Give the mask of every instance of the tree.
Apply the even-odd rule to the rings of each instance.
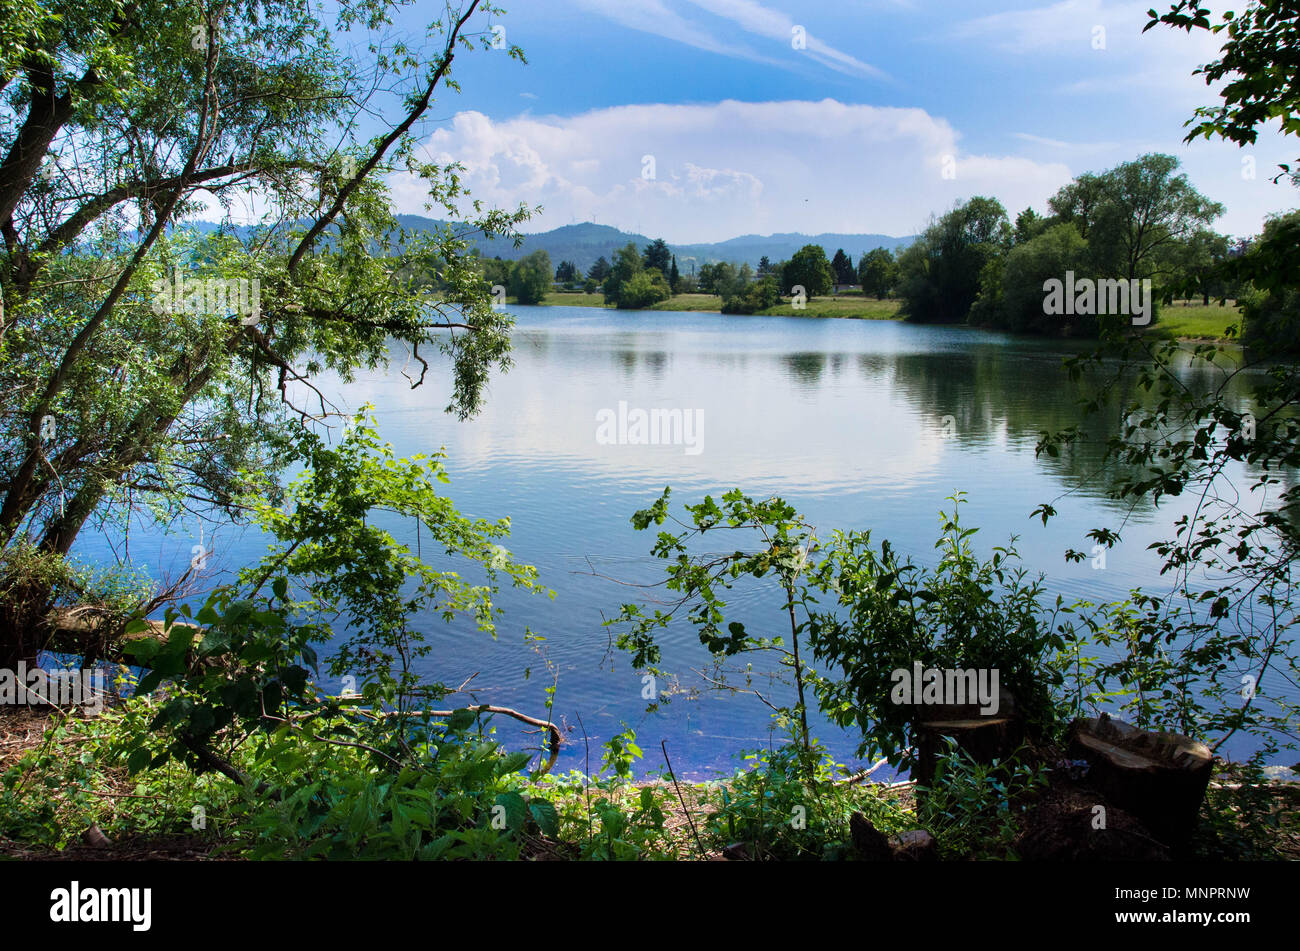
[[[605,303],[619,304],[622,285],[643,269],[642,258],[634,243],[630,242],[616,252],[614,262],[603,284]]]
[[[1269,289],[1257,289],[1247,296],[1242,307],[1243,325],[1242,330],[1243,342],[1259,353],[1300,354],[1300,287],[1294,286]],[[1254,247],[1269,247],[1276,239],[1277,233],[1300,222],[1300,211],[1294,211],[1286,215],[1275,215],[1266,221],[1261,239]],[[1214,269],[1210,267],[1208,280],[1215,280]],[[1247,254],[1260,253],[1254,249]]]
[[[1014,226],[1013,237],[1013,242],[1018,245],[1027,242],[1040,235],[1056,222],[1039,215],[1033,208],[1027,207],[1017,215]]]
[[[681,289],[681,278],[675,256],[673,255],[671,264],[671,268],[668,276],[669,284],[674,294],[679,293]]]
[[[610,273],[612,269],[610,264],[606,258],[602,255],[597,259],[588,272],[588,278],[602,284]]]
[[[1036,237],[1015,246],[1008,252],[995,278],[983,286],[976,308],[980,321],[1016,332],[1043,332],[1059,334],[1071,329],[1080,329],[1089,334],[1096,334],[1096,318],[1092,316],[1074,316],[1067,325],[1063,316],[1048,316],[1044,311],[1044,283],[1050,279],[1062,279],[1070,269],[1083,276],[1087,273],[1088,246],[1075,225],[1067,222],[1054,225]]]
[[[1090,237],[1090,231],[1105,201],[1106,183],[1101,177],[1092,173],[1083,173],[1072,182],[1061,188],[1053,198],[1049,199],[1049,207],[1058,220],[1072,222],[1085,240]]]
[[[830,292],[834,279],[830,263],[827,259],[823,248],[817,245],[810,244],[804,246],[793,255],[783,272],[783,290],[789,294],[794,286],[802,286],[806,295],[810,297],[825,295]]]
[[[697,280],[698,286],[698,290],[702,293],[711,294],[716,293],[715,286],[715,275],[718,265],[711,263],[705,263],[700,267]]]
[[[506,261],[498,256],[491,259],[482,260],[483,277],[489,288],[496,286],[507,288],[510,282],[511,266],[512,262]]]
[[[918,239],[898,256],[898,294],[903,300],[901,311],[911,321],[949,323],[965,320],[979,293],[986,266],[993,259],[1004,253],[1011,241],[1011,230],[1004,207],[994,199],[978,196],[956,206],[928,227]]]
[[[1174,244],[1168,255],[1168,268],[1175,282],[1181,286],[1193,288],[1201,296],[1203,305],[1208,305],[1211,295],[1226,296],[1226,287],[1224,282],[1216,276],[1216,267],[1228,258],[1229,242],[1228,238],[1209,229],[1200,229],[1189,237]]]
[[[581,272],[577,268],[574,262],[570,261],[562,261],[555,271],[555,281],[562,283],[575,283],[582,280]]]
[[[517,299],[520,304],[531,305],[540,303],[545,297],[551,286],[552,267],[548,252],[542,248],[513,263],[510,273],[509,293]]]
[[[1191,236],[1223,213],[1223,206],[1206,198],[1194,189],[1185,175],[1178,173],[1179,163],[1175,157],[1153,152],[1098,175],[1084,175],[1050,199],[1049,205],[1062,220],[1077,222],[1081,235],[1090,242],[1093,268],[1100,277],[1147,278],[1168,271],[1165,261],[1175,243]]]
[[[419,161],[415,149],[435,94],[449,79],[453,58],[472,48],[470,23],[499,12],[475,0],[428,27],[442,41],[430,59],[391,54],[365,62],[343,52],[312,6],[274,2],[252,6],[179,5],[168,0],[49,2],[5,7],[0,54],[0,302],[0,387],[7,405],[0,422],[0,551],[30,550],[60,560],[89,520],[145,504],[171,518],[191,507],[228,507],[251,484],[273,499],[286,465],[287,433],[333,412],[317,392],[311,405],[291,404],[290,383],[310,389],[317,367],[347,373],[385,361],[389,340],[442,352],[455,365],[450,409],[464,418],[478,410],[488,373],[508,360],[510,316],[496,310],[459,230],[511,238],[528,210],[486,212],[468,228],[443,226],[426,238],[400,238],[384,177],[405,170],[428,183],[432,201],[455,219],[462,194],[453,169]],[[56,595],[55,582],[8,559],[0,583],[0,667],[36,657],[37,633]],[[226,206],[256,195],[264,224],[250,231],[226,227],[204,237],[176,226],[198,209],[202,192]],[[405,265],[438,261],[441,297],[429,299],[392,280],[392,261]],[[339,13],[359,35],[384,22],[397,4],[366,0]],[[358,139],[346,104],[368,115],[371,139]]]
[[[653,268],[657,270],[666,277],[670,270],[671,252],[666,243],[661,239],[657,239],[646,247],[642,260],[643,266],[648,269]]]
[[[773,273],[774,268],[770,262],[768,257],[765,255],[760,258],[756,273],[759,278],[765,277]]]
[[[879,247],[862,256],[859,262],[858,278],[864,295],[871,294],[882,300],[888,296],[897,279],[897,265],[892,251]]]
[[[842,249],[837,249],[832,259],[831,264],[835,284],[854,284],[855,272],[851,260]]]

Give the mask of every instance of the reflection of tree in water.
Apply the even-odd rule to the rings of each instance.
[[[623,371],[625,376],[634,376],[639,369],[648,370],[651,377],[657,380],[662,379],[670,366],[670,355],[664,350],[643,350],[627,348],[618,348],[610,351],[614,360]]]
[[[1035,446],[1043,432],[1060,432],[1076,425],[1086,436],[1063,448],[1059,456],[1040,455],[1041,464],[1059,475],[1067,491],[1084,490],[1091,498],[1104,495],[1126,476],[1136,474],[1104,459],[1108,440],[1123,433],[1125,410],[1134,403],[1147,408],[1155,399],[1138,385],[1136,370],[1116,379],[1112,370],[1089,370],[1073,381],[1062,364],[1067,355],[1058,349],[1017,344],[979,344],[959,350],[890,354],[862,354],[857,358],[859,372],[867,379],[883,380],[900,393],[937,430],[945,430],[945,417],[951,417],[949,433],[962,444],[981,447],[1003,440],[1021,446]],[[1207,390],[1223,381],[1211,371],[1185,368],[1179,374],[1189,389]],[[1106,503],[1123,510],[1151,511],[1151,504],[1145,496],[1134,507],[1130,501]],[[1235,380],[1228,387],[1246,406],[1247,388]],[[1084,399],[1096,399],[1097,411],[1086,415],[1079,403]]]
[[[511,333],[511,345],[513,350],[525,352],[531,356],[545,356],[550,352],[552,335],[549,333],[526,329],[522,330],[516,329]]]
[[[657,350],[643,353],[643,363],[650,372],[652,377],[657,380],[663,377],[670,364],[670,359],[667,351]]]
[[[781,361],[787,370],[789,377],[800,386],[813,386],[819,383],[826,364],[826,354],[818,352],[799,352],[782,355]]]

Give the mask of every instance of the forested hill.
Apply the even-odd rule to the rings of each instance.
[[[782,233],[768,236],[744,235],[716,243],[682,244],[668,243],[684,273],[690,273],[692,262],[697,266],[725,261],[737,264],[748,263],[755,269],[764,255],[774,262],[788,259],[805,244],[820,244],[829,255],[839,248],[856,257],[879,246],[896,250],[911,243],[913,236],[897,237],[879,234],[830,234],[806,235],[795,233]],[[537,250],[546,250],[552,261],[572,261],[584,274],[601,255],[612,262],[616,250],[631,242],[643,249],[655,236],[626,232],[607,225],[582,223],[562,226],[549,231],[528,235],[518,249],[509,240],[483,241],[478,245],[486,256],[513,260]],[[435,224],[431,219],[399,214],[398,219],[404,227],[415,229]]]
[[[805,244],[821,245],[829,255],[841,248],[855,259],[879,246],[895,251],[911,243],[916,236],[897,237],[880,234],[849,234],[827,233],[809,236],[797,233],[781,233],[767,236],[749,234],[714,243],[688,244],[669,244],[683,273],[690,273],[692,264],[697,268],[704,264],[726,261],[737,264],[747,263],[756,268],[764,255],[774,262],[788,259]],[[485,256],[516,260],[536,250],[546,250],[553,262],[572,261],[584,274],[601,255],[612,262],[616,250],[631,242],[642,248],[651,243],[652,237],[594,223],[569,224],[546,232],[526,235],[521,246],[515,247],[511,240],[479,240],[474,242]],[[435,226],[438,220],[416,215],[397,215],[402,228],[417,232]],[[205,231],[217,227],[210,222],[193,222],[183,226]]]

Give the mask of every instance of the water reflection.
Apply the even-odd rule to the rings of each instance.
[[[631,528],[628,518],[671,484],[678,504],[738,486],[757,496],[779,493],[826,533],[835,528],[869,529],[915,559],[933,561],[938,511],[957,489],[968,494],[967,524],[982,527],[976,546],[986,550],[1015,534],[1029,568],[1048,572],[1051,591],[1095,601],[1121,597],[1138,584],[1160,590],[1159,562],[1145,547],[1164,534],[1187,500],[1174,500],[1158,514],[1130,510],[1123,543],[1109,554],[1107,571],[1064,562],[1063,551],[1084,545],[1086,531],[1115,521],[1105,478],[1097,478],[1104,440],[1120,430],[1120,406],[1141,394],[1129,380],[1113,387],[1100,377],[1070,382],[1061,360],[1079,348],[1051,341],[1027,341],[975,330],[870,321],[767,318],[519,307],[512,369],[493,378],[483,414],[464,424],[441,412],[451,387],[447,367],[434,365],[426,385],[413,391],[395,374],[376,372],[332,388],[342,406],[375,405],[382,433],[403,456],[447,447],[451,497],[466,514],[513,519],[509,550],[540,569],[555,601],[502,592],[505,622],[495,642],[465,625],[448,628],[437,617],[420,618],[436,646],[426,673],[454,684],[475,673],[476,699],[542,711],[549,682],[523,673],[542,668],[537,652],[521,638],[525,626],[547,638],[542,649],[559,674],[554,715],[570,726],[581,716],[594,748],[627,723],[638,729],[646,751],[667,739],[680,772],[698,778],[730,765],[738,748],[766,746],[771,725],[767,710],[751,698],[706,694],[685,697],[647,715],[640,679],[621,657],[611,655],[603,620],[641,592],[618,582],[649,583],[662,579],[662,567],[647,555],[654,538]],[[679,444],[597,440],[598,414],[625,409],[699,412],[702,422],[698,455]],[[1079,398],[1100,395],[1104,410],[1085,421],[1093,440],[1054,457],[1034,455],[1039,433],[1080,423]],[[691,630],[675,626],[664,637],[664,664],[691,687],[708,659]],[[755,629],[780,623],[779,603],[759,590],[741,590],[732,601],[735,617]],[[265,542],[252,536],[232,541],[224,562],[237,566],[261,555]],[[834,753],[847,757],[853,740],[819,723],[819,732]],[[156,564],[162,571],[180,569],[189,559],[189,544],[179,544]],[[1029,517],[1035,504],[1054,500],[1061,514],[1046,527]],[[560,768],[582,767],[580,741],[564,752]],[[391,531],[414,544],[414,526],[393,524]],[[106,544],[86,539],[86,552],[108,557]],[[1212,378],[1186,370],[1188,381],[1199,385]]]

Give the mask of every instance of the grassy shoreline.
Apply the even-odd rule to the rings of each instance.
[[[818,297],[810,299],[803,308],[796,309],[788,303],[758,311],[752,316],[837,317],[856,319],[896,319],[901,301],[894,299],[876,300],[857,293],[845,293],[837,296]],[[656,311],[679,312],[722,313],[722,297],[709,294],[680,294],[646,309]],[[551,293],[541,302],[541,306],[577,306],[614,310],[613,305],[605,304],[602,293]]]
[[[1241,317],[1238,305],[1206,304],[1185,301],[1162,307],[1156,324],[1147,332],[1152,336],[1193,341],[1221,341],[1235,339],[1228,336],[1228,329],[1234,325],[1240,330]],[[811,298],[803,308],[795,309],[792,304],[786,303],[757,312],[754,316],[769,316],[890,320],[898,320],[901,301],[897,299],[876,300],[853,291],[834,296]],[[675,312],[721,313],[722,301],[716,294],[680,294],[653,306],[649,310]],[[602,293],[550,293],[540,306],[575,306],[614,310],[613,305],[605,304]],[[507,303],[518,303],[512,299]]]

